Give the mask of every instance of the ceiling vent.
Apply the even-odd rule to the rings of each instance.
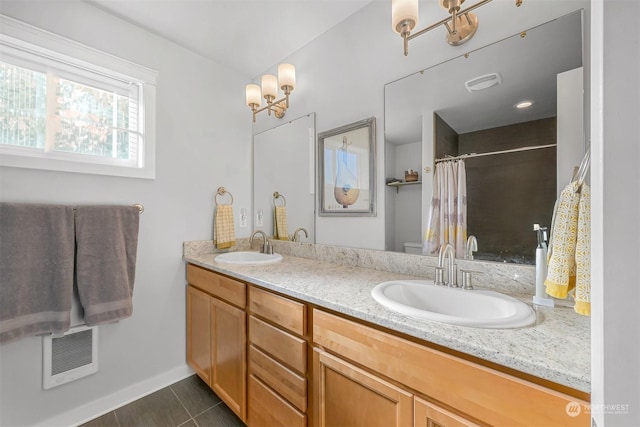
[[[493,73],[474,78],[466,82],[465,81],[465,86],[468,91],[472,93],[487,89],[502,84],[502,79],[500,73]]]

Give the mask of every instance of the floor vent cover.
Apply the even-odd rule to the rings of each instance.
[[[50,335],[43,337],[43,389],[49,389],[64,384],[94,373],[98,370],[97,345],[97,327],[80,326],[72,328],[61,337]]]

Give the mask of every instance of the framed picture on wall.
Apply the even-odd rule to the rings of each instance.
[[[375,161],[375,117],[366,119],[318,134],[318,150],[319,216],[376,216]]]

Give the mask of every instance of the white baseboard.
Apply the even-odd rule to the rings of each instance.
[[[35,426],[36,427],[67,426],[75,426],[89,421],[111,411],[192,375],[195,372],[185,364],[177,368],[140,382],[101,398],[53,417]]]

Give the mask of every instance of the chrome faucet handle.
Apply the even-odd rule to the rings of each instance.
[[[480,274],[484,274],[482,272],[470,270],[461,269],[462,275],[462,282],[461,289],[466,290],[473,290],[472,281],[472,273]]]

